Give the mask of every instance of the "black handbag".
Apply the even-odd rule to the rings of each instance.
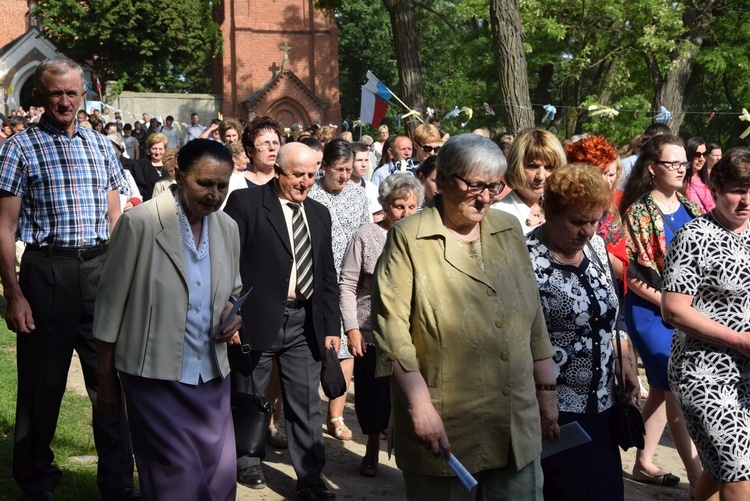
[[[625,451],[632,447],[640,449],[644,449],[644,443],[645,427],[641,413],[637,406],[630,402],[627,398],[622,372],[623,362],[620,336],[616,334],[617,342],[618,356],[621,369],[617,377],[614,394],[615,399],[615,403],[612,409],[612,419],[611,428],[613,440]]]
[[[321,377],[321,385],[326,396],[330,399],[335,399],[345,394],[347,390],[346,383],[336,351],[332,347],[327,350],[322,362]]]
[[[252,394],[232,390],[231,395],[231,403],[237,453],[237,457],[248,456],[263,459],[265,455],[266,432],[270,421],[270,417],[274,410],[273,403],[258,393],[251,376],[252,386]]]
[[[637,406],[628,400],[622,373],[623,361],[620,334],[615,330],[618,358],[621,370],[617,376],[614,391],[614,404],[612,408],[611,431],[613,441],[625,451],[634,446],[640,449],[644,448],[645,427],[641,413]],[[604,265],[591,244],[587,243],[588,248],[602,269],[606,273]],[[618,290],[617,281],[610,263],[608,267],[610,277],[614,286]]]
[[[263,396],[259,395],[252,376],[252,364],[250,360],[251,347],[246,335],[244,328],[240,328],[239,333],[241,341],[240,345],[228,346],[228,356],[231,370],[250,378],[252,393],[231,390],[231,401],[232,415],[234,426],[237,457],[246,456],[264,458],[265,454],[266,433],[274,407],[272,403]]]

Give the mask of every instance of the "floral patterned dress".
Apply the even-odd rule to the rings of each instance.
[[[332,239],[331,243],[337,276],[339,278],[345,252],[350,239],[357,229],[361,226],[370,223],[370,217],[367,196],[364,189],[350,182],[341,192],[335,195],[327,192],[317,182],[310,190],[308,196],[326,206],[330,212],[332,223],[331,233]],[[338,355],[340,359],[353,358],[347,347],[347,341],[342,327],[341,336],[341,348]]]

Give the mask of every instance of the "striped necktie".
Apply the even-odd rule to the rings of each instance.
[[[292,224],[297,276],[297,287],[299,292],[305,299],[309,299],[312,295],[313,291],[313,261],[311,241],[299,204],[289,202],[287,205],[293,210]]]

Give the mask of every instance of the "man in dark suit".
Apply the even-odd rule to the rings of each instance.
[[[243,326],[250,333],[252,376],[259,394],[265,391],[270,375],[273,357],[277,357],[282,387],[290,457],[297,476],[297,499],[331,499],[335,497],[326,487],[320,475],[325,462],[323,443],[321,403],[318,394],[322,358],[326,348],[333,346],[337,353],[339,348],[340,315],[338,309],[338,287],[331,246],[331,219],[327,208],[306,196],[317,173],[317,159],[312,149],[300,143],[290,143],[279,150],[274,181],[258,188],[234,191],[224,209],[238,224],[241,244],[240,271],[244,287],[253,289],[253,295],[242,307]],[[238,458],[238,477],[241,482],[255,488],[265,487],[265,480],[260,466],[261,458],[244,456]],[[252,393],[251,379],[232,371],[232,389]]]

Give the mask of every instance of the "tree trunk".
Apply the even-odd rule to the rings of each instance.
[[[383,0],[383,4],[389,13],[392,27],[401,91],[400,97],[408,107],[420,111],[424,118],[426,109],[422,77],[419,61],[419,55],[415,14],[415,0]],[[409,119],[406,125],[409,136],[420,122],[415,119]]]
[[[503,103],[508,131],[514,135],[523,129],[534,126],[534,118],[530,100],[526,58],[524,47],[524,36],[521,21],[518,0],[490,0],[490,14],[493,38],[493,43],[498,64],[500,92]]]
[[[654,101],[654,108],[657,113],[662,105],[671,113],[672,119],[668,124],[673,134],[678,135],[685,116],[685,109],[689,101],[686,95],[687,84],[692,73],[696,56],[702,44],[712,20],[712,10],[715,2],[711,0],[705,0],[701,2],[696,2],[694,7],[688,9],[683,16],[683,25],[689,27],[683,43],[687,45],[675,51],[671,56],[671,70],[662,76],[655,64],[655,55],[646,55],[646,60],[649,65],[655,92]]]

